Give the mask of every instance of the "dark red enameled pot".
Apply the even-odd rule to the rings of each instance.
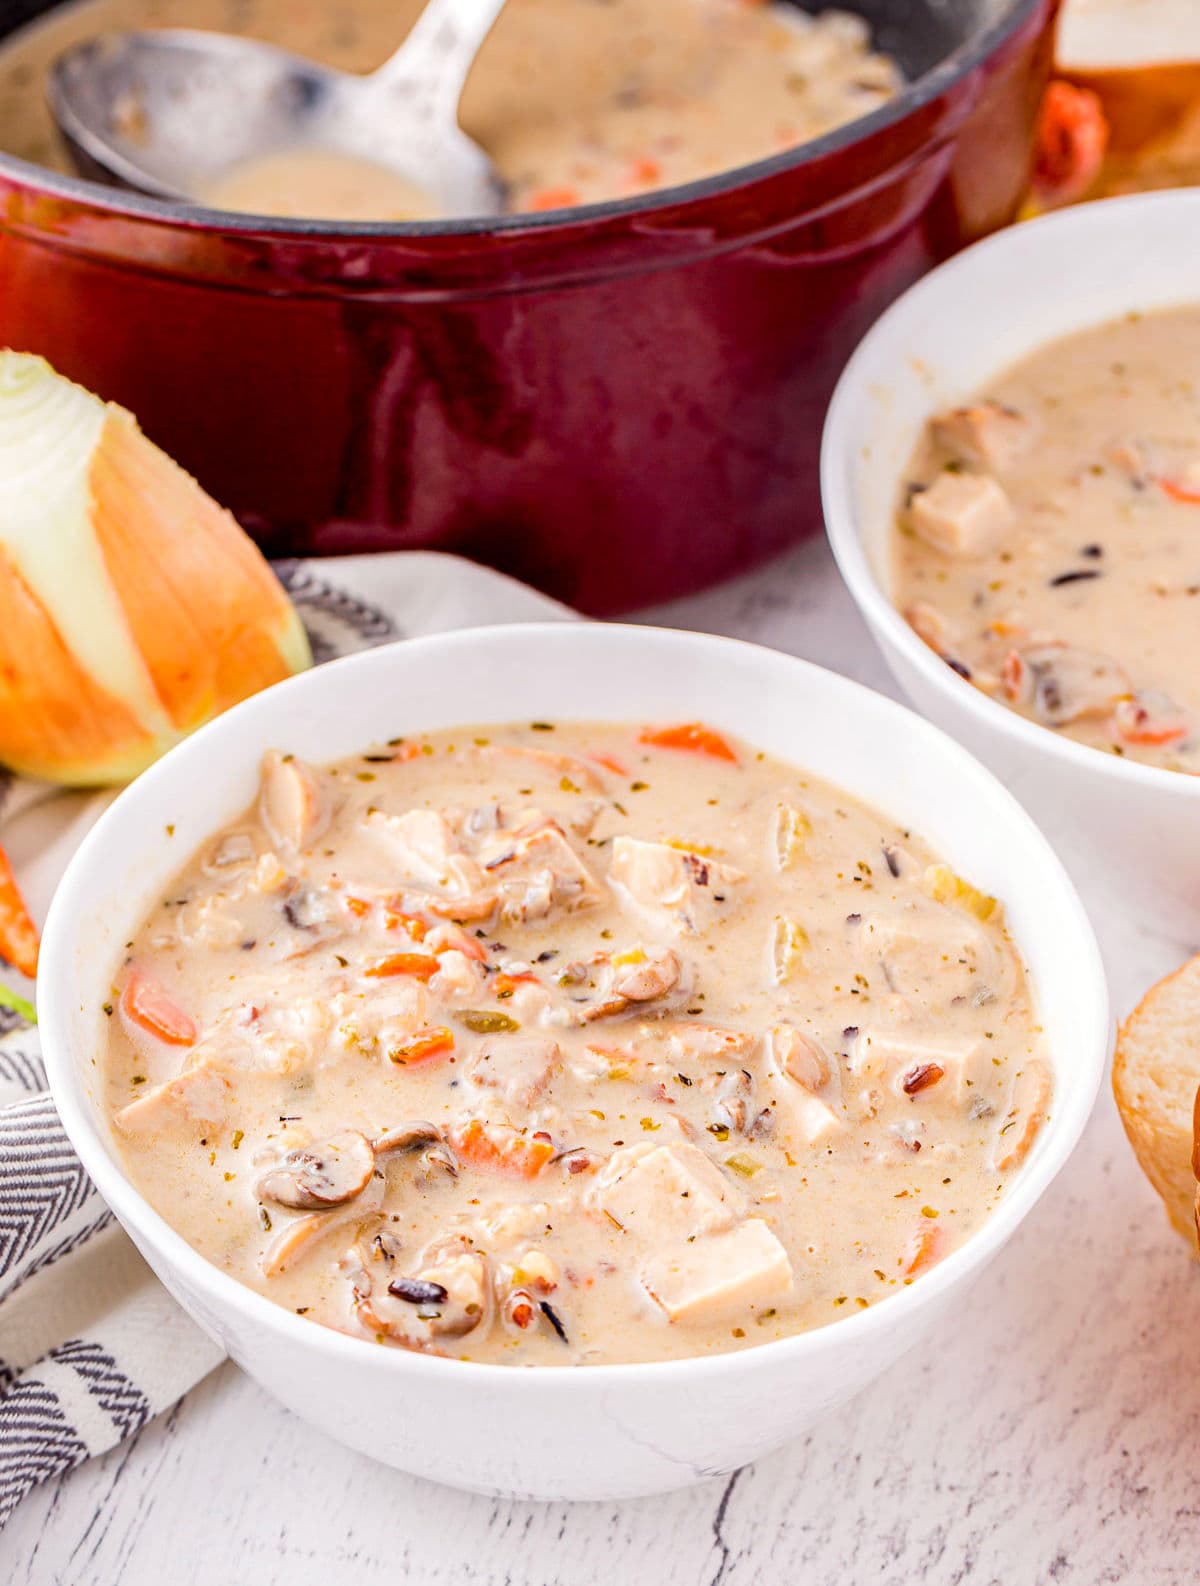
[[[818,526],[817,453],[823,410],[846,355],[880,309],[932,264],[1011,218],[1021,196],[1036,110],[1049,65],[1056,0],[861,0],[858,6],[915,81],[890,107],[805,149],[682,189],[587,209],[452,227],[271,223],[156,203],[0,156],[0,343],[44,353],[59,369],[136,412],[150,435],[185,464],[274,554],[426,547],[459,551],[504,568],[595,614],[665,599],[743,568]]]

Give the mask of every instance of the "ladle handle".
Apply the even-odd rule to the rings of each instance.
[[[474,60],[504,5],[506,0],[429,0],[399,50],[371,76],[370,81],[383,89],[418,94],[429,103],[431,111],[454,113]]]

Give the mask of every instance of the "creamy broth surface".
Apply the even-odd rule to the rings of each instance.
[[[1048,345],[995,382],[975,402],[933,418],[906,475],[894,544],[894,591],[897,604],[923,639],[975,686],[1035,722],[1099,750],[1180,772],[1200,773],[1200,385],[1200,307],[1130,317]]]
[[[306,1317],[383,1345],[527,1366],[651,1360],[740,1349],[830,1322],[886,1298],[960,1245],[986,1219],[1051,1106],[1051,1073],[1029,986],[998,905],[940,864],[917,837],[806,774],[701,727],[658,729],[542,723],[397,740],[325,770],[268,755],[260,801],[182,868],[132,942],[113,986],[104,1081],[115,1133],[134,1183],[198,1251],[239,1280]]]
[[[521,212],[629,196],[706,176],[791,148],[881,106],[895,93],[901,80],[891,60],[871,50],[868,30],[858,17],[833,11],[812,20],[792,5],[707,0],[511,0],[483,48],[463,98],[462,125],[492,156],[509,188],[509,208]],[[387,6],[374,0],[79,0],[0,44],[0,148],[52,168],[70,168],[44,102],[43,85],[51,61],[68,45],[109,30],[143,27],[199,27],[260,38],[344,70],[367,71],[379,65],[396,49],[422,7],[410,0]],[[333,185],[319,168],[298,192],[294,164],[284,184],[270,164],[244,168],[207,196],[244,210],[349,219],[422,218],[385,179],[369,187],[370,168],[360,169],[346,203],[347,175]]]

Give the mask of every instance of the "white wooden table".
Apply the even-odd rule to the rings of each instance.
[[[1200,1277],[1132,1161],[1106,1088],[1080,1151],[1014,1241],[956,1310],[951,1327],[840,1415],[791,1447],[728,1479],[666,1497],[614,1505],[541,1506],[487,1500],[437,1487],[376,1466],[306,1429],[228,1364],[129,1444],[29,1498],[0,1537],[0,1586],[376,1586],[547,1586],[629,1582],[642,1586],[858,1586],[1104,1586],[1193,1586],[1200,1576],[1200,1373],[1195,1369]],[[822,662],[893,693],[881,661],[840,585],[823,544],[811,544],[732,586],[646,615],[656,621],[748,637]],[[1119,904],[1089,877],[1083,891],[1101,932],[1117,1011],[1124,1015],[1145,986],[1180,960],[1185,948],[1122,928]]]

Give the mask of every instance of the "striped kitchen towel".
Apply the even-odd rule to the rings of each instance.
[[[60,1126],[46,1083],[36,1029],[0,1006],[0,1528],[29,1489],[130,1437],[210,1372],[222,1358],[221,1348],[185,1315],[153,1276],[95,1191]],[[284,564],[277,569],[306,623],[317,662],[396,639],[493,622],[561,619],[567,609],[502,576],[449,556],[415,553]],[[32,908],[40,916],[75,847],[114,795],[81,795],[7,779],[0,772],[0,825]],[[0,979],[30,998],[33,989],[7,970]]]

